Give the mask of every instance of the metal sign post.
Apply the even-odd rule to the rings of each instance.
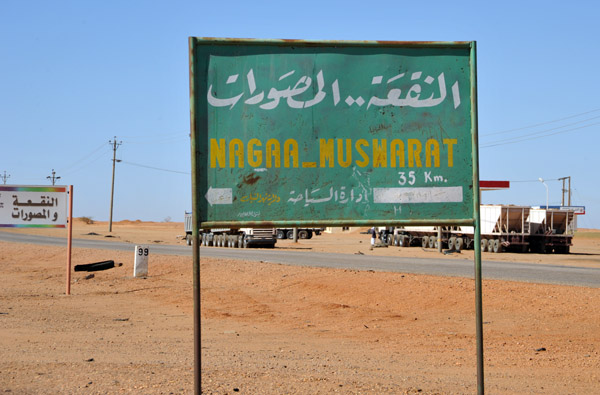
[[[205,39],[191,37],[189,41],[192,166],[195,316],[196,392],[200,391],[200,288],[198,228],[225,227],[270,227],[406,225],[462,225],[475,227],[475,238],[479,237],[479,189],[478,180],[475,42],[367,42]],[[480,270],[480,257],[476,250],[476,277]],[[483,392],[483,369],[481,365],[479,380]],[[478,346],[483,339],[478,325]],[[475,298],[480,309],[480,295]]]
[[[66,280],[66,294],[70,296],[71,268],[72,231],[73,220],[72,216],[73,202],[73,186],[53,186],[15,185],[1,185],[0,190],[0,227],[16,227],[23,228],[27,227],[44,228],[67,228],[67,257]]]

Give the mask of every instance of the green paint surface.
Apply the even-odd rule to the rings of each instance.
[[[337,224],[454,222],[473,219],[474,161],[474,143],[472,92],[474,76],[469,44],[421,45],[404,43],[379,45],[372,43],[244,42],[191,39],[192,93],[192,152],[195,157],[196,202],[202,224]]]

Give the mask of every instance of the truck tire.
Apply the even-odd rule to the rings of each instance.
[[[249,242],[247,238],[244,238],[243,243],[243,247],[245,248],[249,248]]]
[[[106,260],[108,261],[103,261],[87,264],[74,265],[74,270],[75,272],[86,271],[84,272],[100,271],[110,269],[115,267],[115,265],[114,260]]]
[[[289,239],[293,239],[293,230],[288,230],[287,233],[287,238]]]
[[[454,237],[450,237],[448,240],[448,250],[452,251],[453,250],[455,249],[456,242],[456,238]]]
[[[480,249],[481,247],[481,252],[484,252],[488,251],[488,240],[486,239],[481,239],[481,244]]]
[[[188,246],[192,245],[192,235],[190,234],[186,234],[186,243]]]
[[[422,246],[423,248],[427,248],[429,244],[429,237],[427,236],[423,236],[422,239]]]
[[[277,231],[277,239],[285,239],[286,237],[286,235],[284,231],[285,230],[279,229]]]
[[[429,248],[436,248],[437,244],[437,241],[435,236],[430,236],[428,242]]]
[[[298,233],[298,238],[301,239],[307,239],[308,237],[308,232],[305,230],[299,230]]]
[[[493,242],[493,246],[492,248],[494,253],[501,253],[503,250],[503,246],[500,240],[498,239],[494,239]],[[488,248],[489,250],[489,247]]]
[[[409,240],[407,236],[403,235],[398,235],[398,246],[401,247],[408,247],[409,245]]]
[[[462,250],[463,246],[463,239],[459,237],[456,239],[454,247],[455,251],[460,252]]]

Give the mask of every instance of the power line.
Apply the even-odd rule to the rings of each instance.
[[[103,148],[106,148],[105,143],[102,143],[92,151],[79,159],[71,164],[61,169],[59,169],[60,172],[64,172],[64,171],[73,167],[86,160],[87,160],[94,154]]]
[[[576,125],[589,121],[600,118],[600,116],[596,116],[596,117],[589,118],[560,126],[555,127],[519,136],[507,138],[505,139],[493,141],[488,144],[497,143],[519,139],[531,136],[534,136],[542,134],[548,132]]]
[[[522,127],[495,132],[482,134],[482,136],[510,133],[511,132],[532,128],[549,124],[561,121],[578,117],[584,115],[600,111],[600,108],[581,113],[565,117],[558,119],[540,123]]]
[[[527,137],[525,138],[516,137],[513,141],[499,142],[480,145],[480,148],[487,148],[502,145],[513,144],[524,141],[536,139],[550,136],[574,131],[592,126],[600,124],[600,122],[597,122],[582,126],[575,128],[569,129],[552,133],[546,134],[542,136]],[[555,129],[550,129],[553,130]]]
[[[140,167],[156,170],[174,173],[190,175],[192,173],[173,170],[172,170],[161,168],[146,165],[125,161],[121,161],[121,163],[127,164]]]
[[[66,175],[73,174],[82,170],[96,162],[101,159],[105,158],[106,154],[109,152],[107,147],[105,147],[103,142],[104,149],[106,150],[101,152],[94,157],[90,157],[86,159],[88,162],[70,171],[64,172],[63,175]]]

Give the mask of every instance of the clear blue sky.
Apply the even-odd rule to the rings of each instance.
[[[182,221],[184,211],[191,209],[189,119],[188,37],[280,38],[342,40],[443,41],[477,40],[478,54],[480,173],[482,180],[511,180],[511,190],[483,193],[483,203],[545,205],[546,189],[537,178],[547,179],[550,204],[560,204],[562,183],[556,179],[571,175],[573,205],[586,205],[587,213],[579,219],[579,227],[600,228],[600,194],[598,170],[600,138],[600,52],[598,48],[600,4],[593,1],[552,2],[542,1],[455,1],[404,2],[400,1],[315,1],[293,2],[267,1],[4,1],[0,2],[0,175],[9,174],[9,184],[46,185],[53,168],[61,178],[58,184],[75,186],[74,214],[107,221],[109,214],[112,150],[108,143],[115,136],[124,143],[118,148],[115,190],[114,220],[129,219]]]

